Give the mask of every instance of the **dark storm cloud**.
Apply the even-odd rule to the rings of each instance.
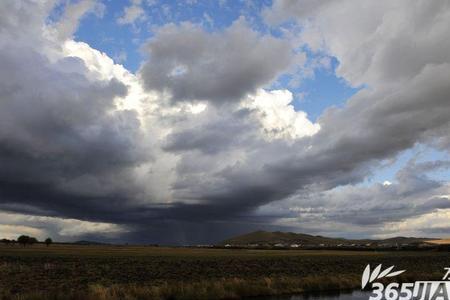
[[[132,111],[109,113],[113,108],[113,97],[124,96],[127,87],[115,80],[92,83],[81,74],[60,72],[58,64],[51,66],[46,59],[30,50],[25,50],[14,48],[4,48],[0,51],[1,83],[0,96],[2,100],[0,104],[0,124],[2,172],[5,178],[21,178],[29,180],[38,180],[53,177],[53,179],[69,177],[91,173],[98,174],[136,162],[144,156],[136,142],[139,135],[139,121]],[[79,69],[85,68],[80,64]]]
[[[82,59],[71,57],[56,57],[51,59],[44,53],[54,51],[52,41],[44,39],[42,32],[28,32],[43,30],[46,14],[52,7],[46,3],[29,3],[16,6],[13,1],[2,2],[10,15],[2,25],[0,42],[0,204],[10,207],[27,207],[27,213],[31,213],[31,207],[36,207],[36,214],[48,213],[54,216],[75,217],[82,219],[96,219],[95,214],[100,215],[103,207],[114,207],[130,196],[134,188],[129,178],[128,169],[149,159],[150,151],[141,144],[143,133],[136,112],[129,110],[116,110],[114,99],[127,95],[127,87],[116,79],[106,80],[93,79]],[[29,14],[31,23],[25,22],[19,29],[12,18],[25,19]],[[97,219],[115,219],[106,213]],[[43,19],[34,19],[35,14]]]
[[[199,116],[195,122],[188,128],[183,128],[171,134],[167,138],[166,143],[163,147],[164,150],[174,152],[180,152],[192,150],[198,150],[205,154],[216,154],[220,152],[226,151],[243,144],[249,142],[250,136],[255,129],[255,123],[251,121],[251,111],[244,109],[232,113],[231,115],[227,114],[212,115],[207,112]],[[214,122],[210,122],[210,118],[214,118]]]
[[[268,84],[272,81],[293,62],[293,54],[288,42],[269,36],[263,36],[249,28],[243,20],[238,20],[222,33],[208,33],[196,26],[191,24],[173,25],[167,25],[159,29],[146,47],[150,56],[149,60],[140,68],[140,75],[145,86],[148,90],[167,91],[171,93],[173,101],[194,100],[206,100],[214,103],[237,102],[244,96],[262,86]]]

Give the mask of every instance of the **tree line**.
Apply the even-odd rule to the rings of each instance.
[[[5,244],[7,245],[11,245],[16,243],[21,245],[25,247],[26,246],[30,246],[36,243],[40,243],[39,242],[35,237],[33,237],[26,235],[22,235],[18,237],[17,240],[11,239],[1,239],[0,241]],[[49,237],[43,241],[47,246],[47,247],[51,245],[53,242],[51,238]]]

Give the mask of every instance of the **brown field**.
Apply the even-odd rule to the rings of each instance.
[[[0,299],[240,299],[245,296],[266,295],[322,290],[358,288],[362,272],[367,264],[395,265],[408,270],[403,279],[441,279],[443,268],[450,265],[450,256],[448,252],[387,252],[272,250],[197,249],[135,246],[84,246],[55,244],[49,247],[40,244],[27,247],[0,245]]]
[[[432,240],[426,242],[428,243],[440,245],[450,245],[450,239],[441,239],[437,240]]]

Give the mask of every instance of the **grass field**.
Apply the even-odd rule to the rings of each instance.
[[[265,250],[198,249],[126,246],[83,246],[55,244],[49,247],[42,245],[35,245],[28,247],[0,245],[0,294],[2,299],[239,299],[244,296],[295,293],[306,291],[355,288],[359,287],[362,272],[367,264],[395,265],[399,268],[407,269],[403,279],[441,279],[443,272],[443,268],[450,265],[450,254],[446,252],[388,252]]]

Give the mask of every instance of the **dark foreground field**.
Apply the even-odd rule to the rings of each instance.
[[[358,288],[362,272],[367,264],[382,264],[386,266],[397,265],[396,269],[407,269],[403,279],[410,280],[441,279],[445,267],[450,265],[450,252],[378,252],[243,250],[165,248],[121,246],[93,246],[53,245],[47,248],[43,244],[26,247],[16,246],[0,246],[0,299],[238,299],[244,296],[296,293],[307,291]]]

